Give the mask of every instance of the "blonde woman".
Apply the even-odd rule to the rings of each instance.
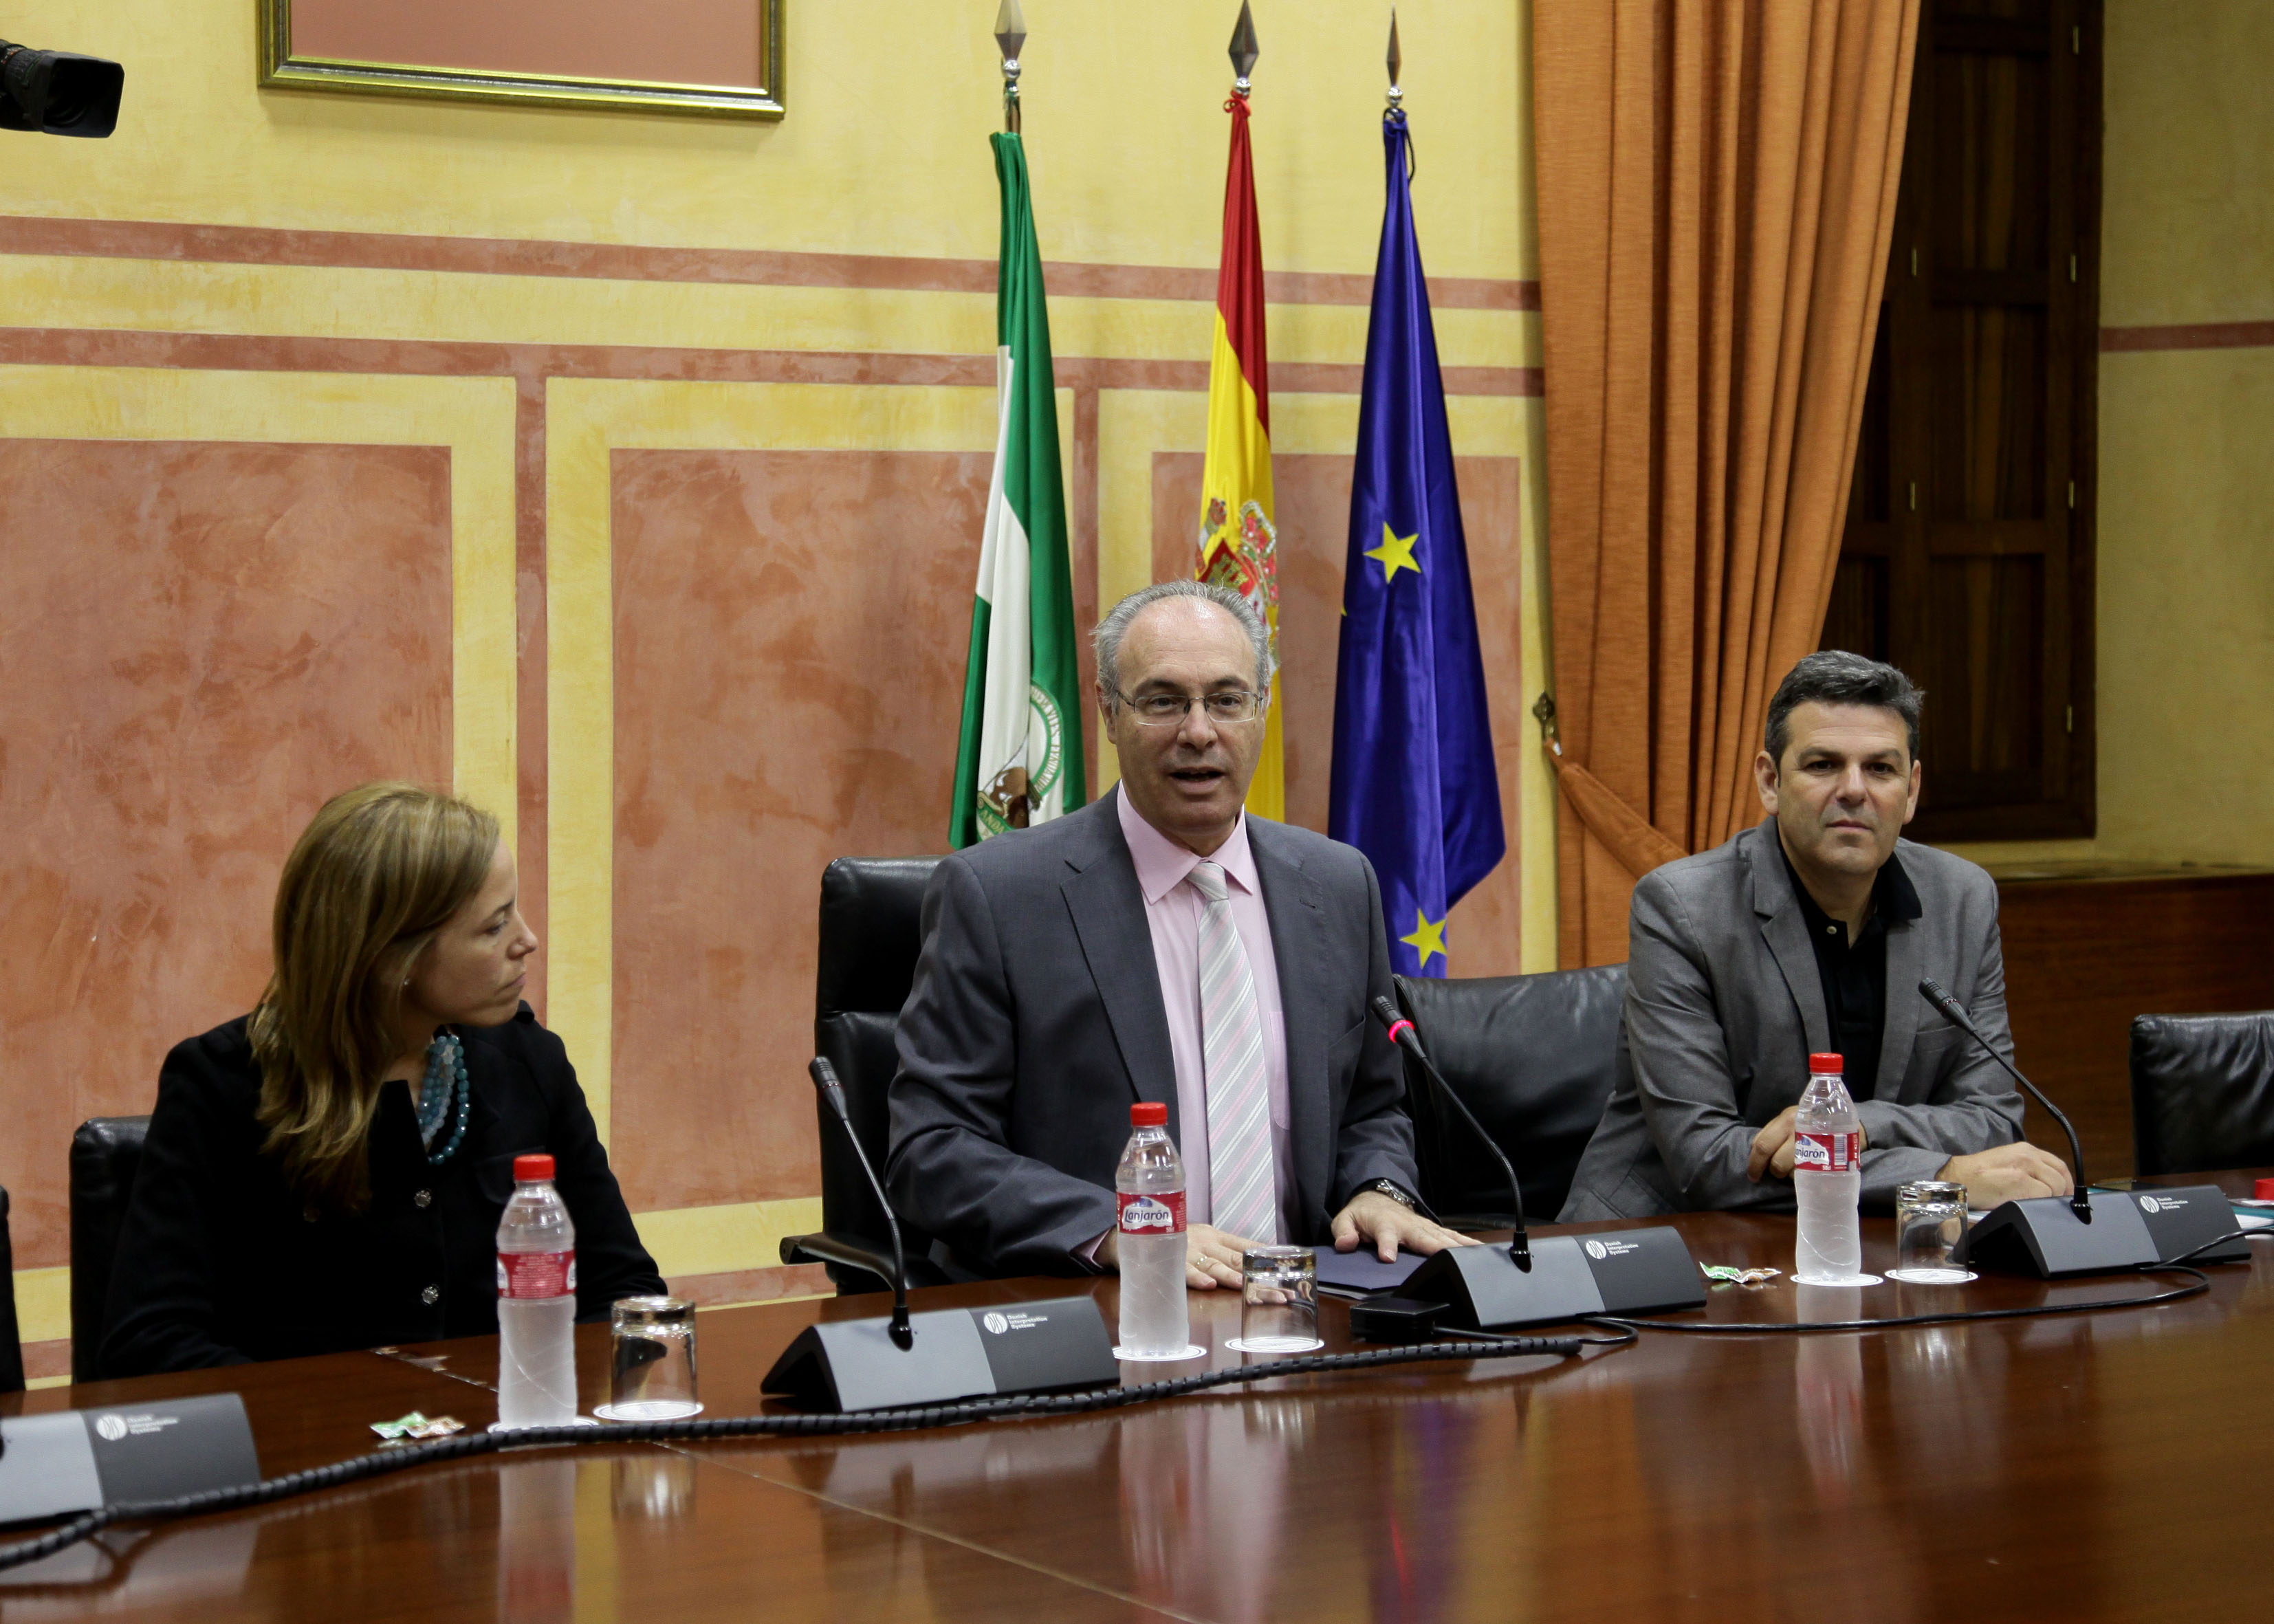
[[[463,801],[407,785],[380,783],[343,793],[321,808],[286,860],[274,911],[275,975],[253,1012],[178,1045],[169,1056],[113,1273],[100,1368],[114,1378],[495,1332],[494,1239],[517,1153],[550,1152],[577,1232],[578,1319],[605,1318],[614,1298],[664,1289],[635,1229],[563,1047],[520,999],[537,940],[517,911],[516,866],[493,816]]]

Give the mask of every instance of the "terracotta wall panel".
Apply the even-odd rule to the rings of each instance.
[[[810,1194],[817,1186],[809,1056],[819,873],[832,857],[944,851],[976,553],[990,470],[987,453],[615,451],[612,469],[615,643],[614,1046],[612,1154],[636,1211]]]
[[[11,1190],[18,1267],[66,1261],[65,1151],[71,1130],[87,1116],[147,1111],[163,1052],[177,1041],[245,1011],[267,977],[268,914],[281,859],[317,805],[341,788],[382,775],[447,785],[450,772],[451,628],[448,451],[445,447],[46,440],[0,441],[0,673],[6,718],[0,741],[0,1015],[9,1132],[0,1135],[0,1181]]]
[[[1322,831],[1327,828],[1343,569],[1347,542],[1352,464],[1347,455],[1282,454],[1272,459],[1280,554],[1282,665],[1274,701],[1283,710],[1289,821]],[[1456,909],[1448,938],[1457,976],[1517,974],[1520,904],[1517,846],[1518,726],[1528,696],[1523,693],[1518,624],[1519,462],[1510,456],[1456,459],[1483,645],[1510,854]],[[1190,572],[1203,461],[1200,454],[1163,452],[1155,455],[1153,487],[1154,576],[1159,580]]]
[[[293,53],[306,57],[681,84],[764,86],[761,5],[753,0],[651,0],[629,16],[620,0],[292,0]]]

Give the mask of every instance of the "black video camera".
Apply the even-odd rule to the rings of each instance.
[[[0,128],[86,138],[108,138],[115,130],[123,91],[124,70],[119,63],[69,52],[40,50],[0,40]]]

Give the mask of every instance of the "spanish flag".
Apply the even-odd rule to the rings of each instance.
[[[1263,279],[1246,96],[1235,94],[1226,105],[1232,118],[1209,392],[1206,448],[1197,551],[1197,577],[1237,590],[1256,606],[1271,629],[1276,665],[1278,598],[1269,441]],[[1246,800],[1247,809],[1275,821],[1284,817],[1284,756],[1279,707],[1269,712],[1263,751]]]

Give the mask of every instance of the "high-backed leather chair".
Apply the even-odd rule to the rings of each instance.
[[[84,1122],[72,1136],[69,1156],[72,1362],[74,1383],[95,1380],[101,1342],[105,1330],[109,1279],[150,1120],[149,1116],[95,1117]]]
[[[9,1229],[9,1197],[4,1188],[0,1186],[0,1394],[24,1390],[25,1384],[20,1338],[12,1288],[12,1248]]]
[[[2130,1072],[2136,1170],[2142,1175],[2201,1172],[2274,1164],[2274,1011],[2251,1013],[2138,1016],[2131,1025]]]
[[[822,876],[814,1052],[828,1059],[843,1086],[853,1124],[881,1178],[888,1144],[888,1089],[897,1065],[895,1038],[900,1012],[908,996],[922,944],[921,904],[938,857],[889,859],[840,858],[831,862]],[[877,1290],[889,1286],[890,1232],[885,1215],[840,1125],[816,1093],[825,1231],[784,1238],[779,1252],[784,1263],[824,1262],[841,1294]],[[902,1234],[911,1285],[944,1283],[948,1276],[926,1256],[931,1239],[904,1224]]]
[[[1567,1197],[1579,1161],[1602,1115],[1613,1085],[1626,974],[1623,964],[1509,977],[1453,980],[1397,977],[1400,1002],[1439,1071],[1517,1169],[1528,1222],[1553,1222]],[[1463,1227],[1506,1227],[1510,1202],[1503,1171],[1457,1116],[1442,1108],[1425,1076],[1409,1060],[1406,1082],[1424,1189],[1419,1192],[1442,1217],[1471,1221]]]

